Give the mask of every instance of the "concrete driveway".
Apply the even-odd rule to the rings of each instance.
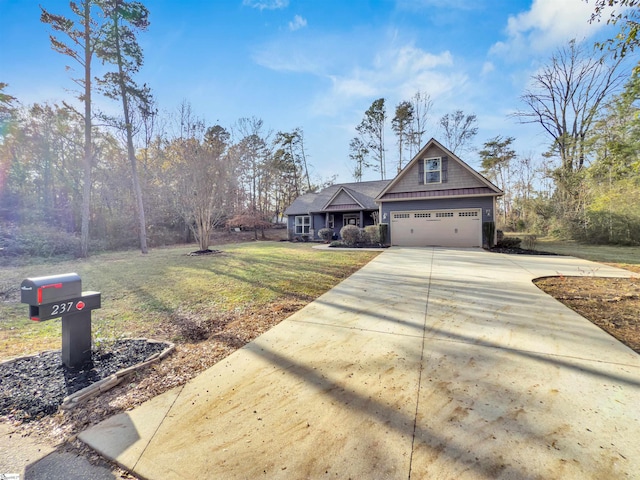
[[[526,479],[640,478],[640,356],[531,284],[533,278],[550,275],[631,276],[629,272],[568,257],[500,255],[477,250],[391,248],[330,291],[265,334],[186,384],[129,411],[111,418],[79,435],[81,440],[142,477],[152,479],[212,478],[237,479],[273,478]]]

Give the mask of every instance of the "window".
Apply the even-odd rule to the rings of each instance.
[[[416,218],[431,218],[431,213],[415,213],[414,216]]]
[[[436,157],[432,158],[428,158],[424,159],[424,184],[437,183],[441,183],[441,171],[442,163],[440,157]]]
[[[334,214],[329,214],[327,223],[326,228],[330,228],[333,229],[334,227]]]
[[[360,215],[358,214],[345,214],[343,217],[343,222],[345,226],[348,225],[354,225],[359,227],[360,225]]]
[[[393,216],[394,219],[401,219],[410,218],[410,214],[408,213],[394,213]]]
[[[310,234],[310,216],[295,216],[295,234],[300,235]]]
[[[450,218],[454,216],[454,213],[452,212],[440,212],[436,213],[436,215],[437,218]]]

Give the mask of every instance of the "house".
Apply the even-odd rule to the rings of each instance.
[[[426,144],[393,180],[332,185],[318,193],[300,196],[285,210],[288,220],[288,227],[293,236],[307,236],[316,240],[319,228],[330,227],[337,233],[344,225],[351,224],[361,227],[378,223],[389,223],[390,241],[392,245],[415,246],[480,247],[489,242],[483,235],[494,235],[495,228],[486,228],[495,225],[496,199],[503,194],[501,190],[434,139],[430,139]]]
[[[318,239],[317,232],[322,228],[332,228],[336,237],[344,225],[353,225],[363,228],[369,225],[374,225],[378,223],[379,215],[379,207],[375,201],[376,196],[389,184],[390,180],[362,182],[332,185],[317,193],[310,193],[299,196],[283,213],[287,218],[289,232],[291,237]]]

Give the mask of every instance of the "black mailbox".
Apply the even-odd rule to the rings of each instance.
[[[21,302],[34,306],[48,304],[70,299],[76,297],[80,297],[82,293],[81,278],[75,272],[67,274],[29,278],[25,279],[21,285]]]
[[[29,316],[31,320],[38,321],[62,317],[62,362],[69,367],[78,367],[91,359],[91,311],[101,307],[101,294],[97,292],[82,292],[81,278],[75,273],[40,277],[25,279],[21,285],[21,302],[29,305]]]

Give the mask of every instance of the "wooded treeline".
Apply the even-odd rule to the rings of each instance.
[[[134,124],[138,142],[136,147],[139,181],[146,212],[146,232],[149,245],[156,246],[197,239],[204,250],[208,245],[206,239],[213,228],[221,226],[259,228],[282,219],[283,210],[300,194],[316,188],[311,178],[304,150],[304,135],[302,129],[273,133],[265,128],[262,119],[242,118],[228,128],[218,125],[206,126],[203,121],[193,117],[189,104],[183,104],[175,114],[162,119],[158,113],[147,123],[141,120]],[[0,139],[0,221],[5,249],[17,241],[26,244],[46,244],[57,253],[76,253],[81,225],[83,192],[84,126],[81,116],[67,107],[54,104],[39,104],[23,107],[5,93],[1,116],[4,127]],[[118,130],[93,125],[92,185],[90,226],[92,250],[133,247],[139,244],[139,223],[136,216],[136,197],[132,182],[126,140]]]
[[[0,83],[0,245],[3,255],[52,255],[64,253],[86,256],[90,251],[139,246],[143,254],[152,246],[196,239],[202,251],[209,247],[210,232],[217,227],[249,227],[256,231],[282,219],[282,213],[295,197],[318,187],[312,182],[302,129],[273,133],[257,118],[240,118],[233,126],[208,125],[194,116],[185,101],[175,114],[160,114],[149,87],[136,81],[144,56],[136,37],[149,27],[149,12],[141,2],[133,0],[82,0],[70,3],[68,14],[53,13],[42,8],[41,21],[51,28],[50,45],[66,61],[82,71],[73,80],[80,88],[76,94],[82,109],[70,103],[24,105],[10,94],[7,84]],[[114,101],[120,113],[108,114],[95,108],[96,93]]]

